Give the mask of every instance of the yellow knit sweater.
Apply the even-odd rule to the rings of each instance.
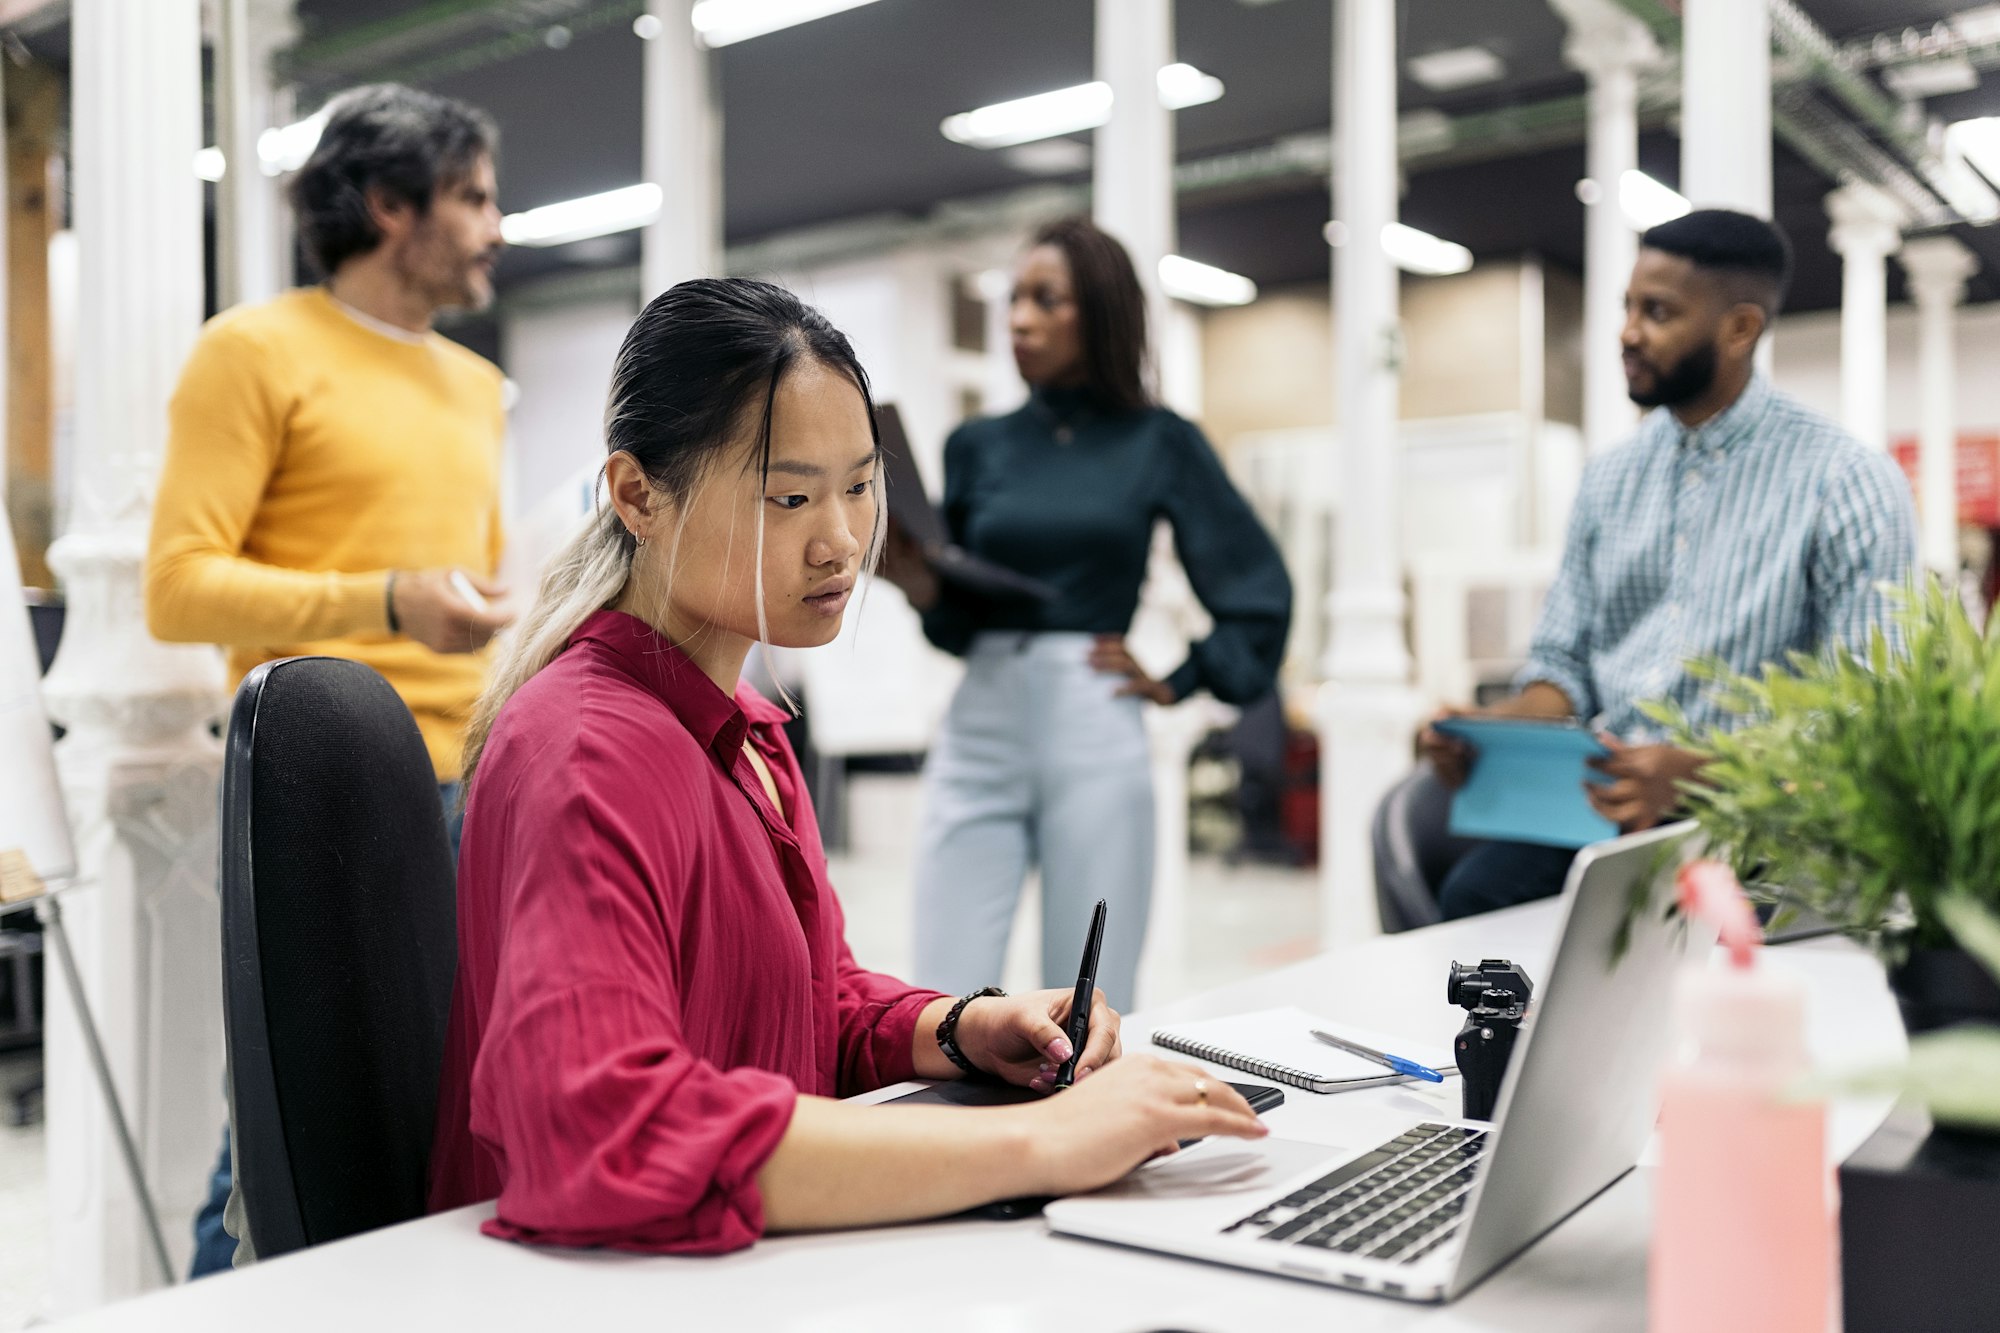
[[[146,578],[148,628],[160,640],[222,643],[236,682],[262,661],[317,653],[361,661],[383,674],[413,712],[441,782],[459,776],[463,727],[483,682],[486,655],[439,654],[387,629],[387,572],[453,565],[491,576],[500,556],[499,476],[505,424],[499,370],[480,356],[434,333],[412,342],[364,324],[317,287],[220,314],[205,327],[185,367],[171,406],[169,444],[154,511]]]

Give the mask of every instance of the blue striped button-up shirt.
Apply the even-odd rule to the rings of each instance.
[[[1647,415],[1633,440],[1590,461],[1580,482],[1559,570],[1542,612],[1520,683],[1546,681],[1567,693],[1579,718],[1629,739],[1657,739],[1660,730],[1637,707],[1643,700],[1666,699],[1679,703],[1698,730],[1731,724],[1704,686],[1685,671],[1689,659],[1718,658],[1738,672],[1752,672],[1794,650],[1814,651],[1838,643],[1860,648],[1889,606],[1881,588],[1908,580],[1915,558],[1915,514],[1907,482],[1895,463],[1778,391],[1758,374],[1734,404],[1694,430],[1685,430],[1666,407]]]

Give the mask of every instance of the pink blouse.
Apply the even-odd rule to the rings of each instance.
[[[639,619],[601,611],[583,625],[563,654],[510,699],[494,727],[470,793],[458,866],[458,961],[431,1169],[433,1211],[499,1196],[487,1235],[546,1243],[652,1251],[721,1252],[751,1244],[765,1225],[756,1176],[786,1131],[797,1094],[849,1095],[911,1077],[915,1021],[936,994],[860,968],[852,958],[798,763],[781,728],[785,714],[744,684],[733,700]],[[779,815],[741,748],[746,735],[772,772],[786,814]]]

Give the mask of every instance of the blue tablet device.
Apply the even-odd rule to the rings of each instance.
[[[1577,848],[1619,835],[1617,826],[1591,808],[1582,784],[1610,780],[1586,766],[1585,760],[1610,753],[1591,732],[1576,724],[1513,719],[1467,717],[1435,722],[1435,730],[1463,741],[1477,751],[1469,779],[1454,796],[1449,829],[1455,836]]]

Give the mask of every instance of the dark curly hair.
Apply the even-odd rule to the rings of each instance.
[[[331,275],[348,259],[370,251],[383,239],[367,208],[371,188],[425,213],[439,189],[464,181],[497,147],[498,129],[489,116],[466,103],[391,83],[349,89],[328,105],[329,117],[310,157],[290,183],[289,193],[304,248],[324,275]]]

